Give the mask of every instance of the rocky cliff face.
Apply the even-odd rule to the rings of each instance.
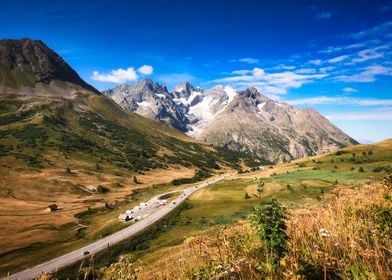
[[[187,131],[186,124],[187,126],[188,121],[182,111],[175,103],[172,97],[168,92],[165,86],[163,86],[148,79],[146,79],[131,85],[122,85],[112,89],[103,92],[103,94],[109,96],[117,103],[124,108],[131,111],[152,119],[164,122],[183,132]]]
[[[238,91],[234,88],[229,86],[217,86],[207,90],[196,88],[187,83],[176,86],[170,94],[165,87],[148,80],[140,82],[134,85],[121,86],[115,89],[104,92],[125,108],[153,119],[165,122],[196,138],[216,146],[225,147],[232,150],[252,153],[272,162],[286,161],[297,158],[324,153],[357,143],[317,112],[311,109],[298,109],[286,103],[274,101],[263,95],[256,88],[251,88],[244,91]]]

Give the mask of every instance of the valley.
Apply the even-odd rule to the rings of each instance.
[[[175,267],[191,265],[192,255],[188,256],[187,249],[189,244],[209,236],[212,240],[219,239],[220,232],[234,230],[248,220],[252,212],[253,206],[260,201],[276,198],[292,211],[299,211],[315,205],[322,205],[322,197],[335,189],[359,190],[369,185],[379,182],[386,174],[390,174],[392,155],[392,141],[388,140],[374,145],[363,145],[345,149],[340,152],[322,156],[299,160],[288,164],[280,164],[264,170],[240,174],[208,187],[192,195],[186,202],[187,206],[180,214],[178,218],[159,235],[146,243],[146,249],[136,250],[122,256],[122,261],[113,265],[118,271],[140,267],[139,273],[132,274],[132,270],[128,270],[129,275],[137,275],[141,279],[148,279],[152,276],[157,279],[164,279],[166,275],[176,275],[180,278],[181,272]],[[264,188],[262,192],[257,191],[258,185],[254,178],[260,178],[264,183]],[[114,271],[109,268],[102,271],[108,278]],[[130,266],[123,265],[126,259]],[[354,154],[359,158],[352,160]],[[360,167],[364,168],[364,172],[359,171]],[[372,151],[372,155],[368,156],[368,151]],[[245,193],[249,194],[249,198],[245,198]],[[177,260],[183,258],[182,262]]]
[[[0,39],[0,276],[9,279],[141,279],[182,279],[255,279],[261,276],[270,279],[322,279],[332,279],[336,276],[359,275],[356,279],[382,279],[391,272],[386,261],[390,255],[390,178],[392,170],[392,139],[363,146],[342,131],[327,118],[311,108],[297,108],[285,102],[272,99],[253,86],[238,89],[229,85],[217,85],[206,89],[192,86],[188,81],[169,89],[164,85],[147,78],[121,85],[121,79],[116,80],[117,88],[100,91],[83,80],[62,57],[41,40],[23,39]],[[135,224],[118,218],[128,210],[168,193],[176,193],[165,206],[152,208],[135,217]],[[332,236],[327,226],[338,229],[343,239],[324,247],[323,241]],[[136,72],[145,77],[153,72],[152,66],[144,65],[136,70],[132,68],[110,74]],[[311,236],[295,228],[296,223],[308,228],[301,215],[311,218]],[[374,258],[357,260],[365,256],[355,248],[372,252]],[[334,254],[339,244],[343,244],[338,251],[347,263],[341,264]],[[320,258],[313,244],[324,250],[325,259]],[[255,67],[253,71],[264,77],[265,71]],[[364,230],[368,239],[364,243],[359,238]],[[340,214],[334,210],[334,203],[340,204]],[[341,215],[346,223],[335,225]],[[374,194],[373,201],[366,201],[366,196]],[[359,203],[346,206],[351,198]],[[104,77],[95,70],[92,77]],[[301,238],[307,241],[306,248],[302,247]],[[318,215],[327,221],[317,220]]]
[[[53,272],[61,269],[87,257],[98,253],[115,245],[120,242],[131,238],[145,231],[147,231],[150,226],[162,219],[176,208],[190,195],[196,191],[222,180],[231,174],[226,174],[215,178],[213,178],[206,182],[181,191],[182,195],[172,200],[168,204],[164,205],[155,211],[150,213],[148,216],[139,218],[141,219],[133,224],[122,229],[83,247],[59,257],[17,273],[11,275],[9,279],[17,279],[21,280],[39,277],[43,271],[48,272]],[[157,198],[151,198],[147,203]],[[166,194],[161,194],[158,196],[163,196]]]

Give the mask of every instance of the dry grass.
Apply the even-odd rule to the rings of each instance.
[[[215,227],[198,236],[187,239],[182,245],[167,249],[160,259],[144,266],[140,263],[129,263],[124,259],[101,271],[103,279],[114,279],[123,272],[123,277],[139,277],[136,279],[261,279],[330,279],[392,279],[392,260],[391,189],[382,184],[364,185],[359,188],[351,189],[340,185],[327,193],[319,204],[291,210],[287,224],[287,233],[290,238],[288,254],[281,260],[279,269],[274,270],[263,254],[263,246],[248,222],[242,222],[230,227]]]
[[[381,217],[380,215],[390,215],[392,210],[390,191],[386,186],[377,184],[370,186],[366,186],[359,190],[342,187],[338,187],[325,195],[323,203],[303,209],[295,210],[288,226],[288,234],[291,238],[290,253],[287,259],[287,270],[293,272],[305,266],[312,270],[304,273],[314,273],[330,279],[341,277],[359,279],[389,279],[392,275],[392,262],[391,217]]]

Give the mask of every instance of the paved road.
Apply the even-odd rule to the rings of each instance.
[[[56,258],[20,272],[10,275],[9,280],[28,280],[40,276],[44,272],[52,272],[64,267],[68,266],[84,258],[83,253],[87,250],[90,254],[94,254],[130,237],[136,235],[152,224],[154,224],[176,208],[189,196],[196,191],[209,185],[222,180],[232,175],[233,174],[226,174],[195,186],[184,190],[184,194],[178,197],[168,204],[160,208],[149,216],[119,231],[88,245]]]

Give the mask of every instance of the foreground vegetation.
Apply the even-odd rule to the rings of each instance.
[[[101,279],[131,279],[137,275],[137,279],[261,279],[389,279],[392,275],[392,238],[392,212],[391,181],[387,184],[364,184],[353,188],[337,187],[323,196],[320,204],[290,210],[286,215],[276,215],[282,208],[274,202],[269,204],[264,203],[260,207],[270,207],[268,219],[254,220],[253,226],[246,221],[227,227],[217,226],[195,237],[189,238],[181,245],[159,260],[143,267],[124,258],[119,262],[101,270]],[[278,224],[284,221],[284,226],[270,227]],[[260,227],[264,227],[264,233],[260,235]],[[258,216],[257,206],[253,214]]]
[[[390,172],[392,155],[391,150],[391,140],[375,145],[356,146],[324,156],[300,160],[259,171],[238,175],[238,179],[231,179],[201,190],[189,199],[190,208],[183,211],[178,222],[172,225],[159,236],[146,243],[148,248],[123,255],[119,262],[100,270],[102,279],[113,279],[121,273],[138,276],[138,279],[169,279],[173,278],[196,279],[257,279],[261,277],[273,279],[334,279],[338,278],[351,279],[387,279],[391,273],[390,255],[391,241],[389,236],[380,231],[380,235],[365,242],[361,241],[371,227],[391,228],[391,205],[390,188],[378,182]],[[288,208],[285,221],[287,240],[287,248],[277,263],[266,248],[266,240],[260,239],[260,231],[251,225],[247,219],[252,212],[252,206],[275,198]],[[364,246],[354,248],[351,241]],[[369,254],[369,265],[365,260],[364,254]],[[276,240],[286,240],[282,236]],[[355,161],[351,160],[355,152]],[[359,250],[365,253],[358,255]],[[361,161],[360,166],[356,161]]]

